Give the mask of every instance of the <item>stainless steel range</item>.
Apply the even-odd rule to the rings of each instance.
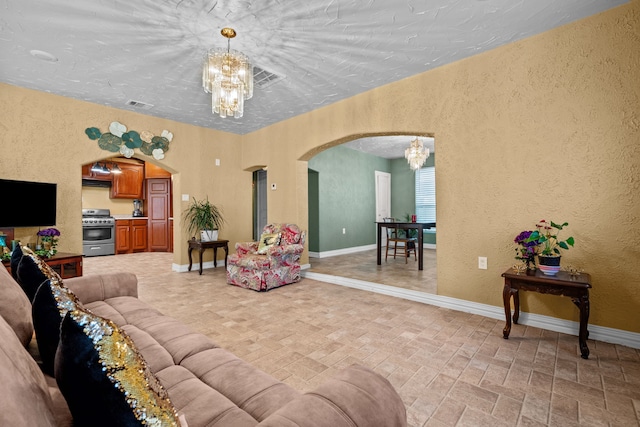
[[[83,244],[83,255],[88,256],[111,255],[115,255],[115,220],[111,215],[109,209],[82,209],[82,216]]]

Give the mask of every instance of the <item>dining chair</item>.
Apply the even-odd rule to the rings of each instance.
[[[416,250],[417,240],[416,238],[408,237],[407,230],[404,230],[404,237],[400,237],[399,228],[396,226],[386,226],[387,234],[387,241],[385,255],[385,261],[386,263],[391,245],[393,243],[393,256],[395,260],[399,248],[403,252],[406,264],[412,251],[414,255],[414,260],[417,260],[417,255]],[[388,217],[383,219],[384,222],[394,223],[397,222],[395,218]]]

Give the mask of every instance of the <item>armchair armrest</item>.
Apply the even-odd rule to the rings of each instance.
[[[311,426],[315,427],[370,426],[403,427],[407,425],[406,409],[403,402],[393,387],[386,379],[367,368],[356,365],[343,370],[313,391],[306,393],[282,407],[257,425],[261,427],[296,427]]]
[[[119,296],[129,296],[138,297],[137,278],[134,274],[125,272],[119,272],[99,275],[90,275],[67,279],[64,280],[64,284],[75,294],[82,303],[89,303]]]
[[[236,253],[241,256],[246,254],[249,253],[256,253],[258,249],[259,243],[257,242],[237,242],[235,245]]]

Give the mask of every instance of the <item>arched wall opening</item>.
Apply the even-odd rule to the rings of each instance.
[[[336,275],[422,291],[436,294],[435,233],[431,231],[425,233],[427,268],[418,272],[418,262],[406,263],[403,257],[384,263],[384,245],[382,249],[383,261],[379,267],[376,263],[376,204],[375,173],[382,172],[392,177],[392,213],[400,221],[411,221],[411,215],[415,213],[416,172],[410,169],[404,156],[404,151],[416,137],[434,140],[432,132],[394,131],[350,135],[324,143],[305,153],[299,160],[306,161],[308,169],[308,246],[310,271],[314,271],[314,265],[322,269],[328,262],[341,267],[332,269]],[[384,276],[397,268],[401,268],[404,283]],[[424,166],[435,166],[432,141],[430,154]],[[361,145],[368,143],[372,145],[369,150]],[[388,149],[384,148],[385,137],[389,143]],[[407,269],[411,271],[410,275],[405,275]]]

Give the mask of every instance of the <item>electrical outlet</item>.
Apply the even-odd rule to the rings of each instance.
[[[346,228],[342,228],[342,234],[346,234]]]
[[[182,194],[182,199],[180,200],[185,201],[189,201],[190,197],[189,198],[189,194]]]
[[[487,257],[478,257],[478,268],[481,269],[487,269]]]
[[[215,164],[216,166],[220,166],[220,159],[215,159]]]

